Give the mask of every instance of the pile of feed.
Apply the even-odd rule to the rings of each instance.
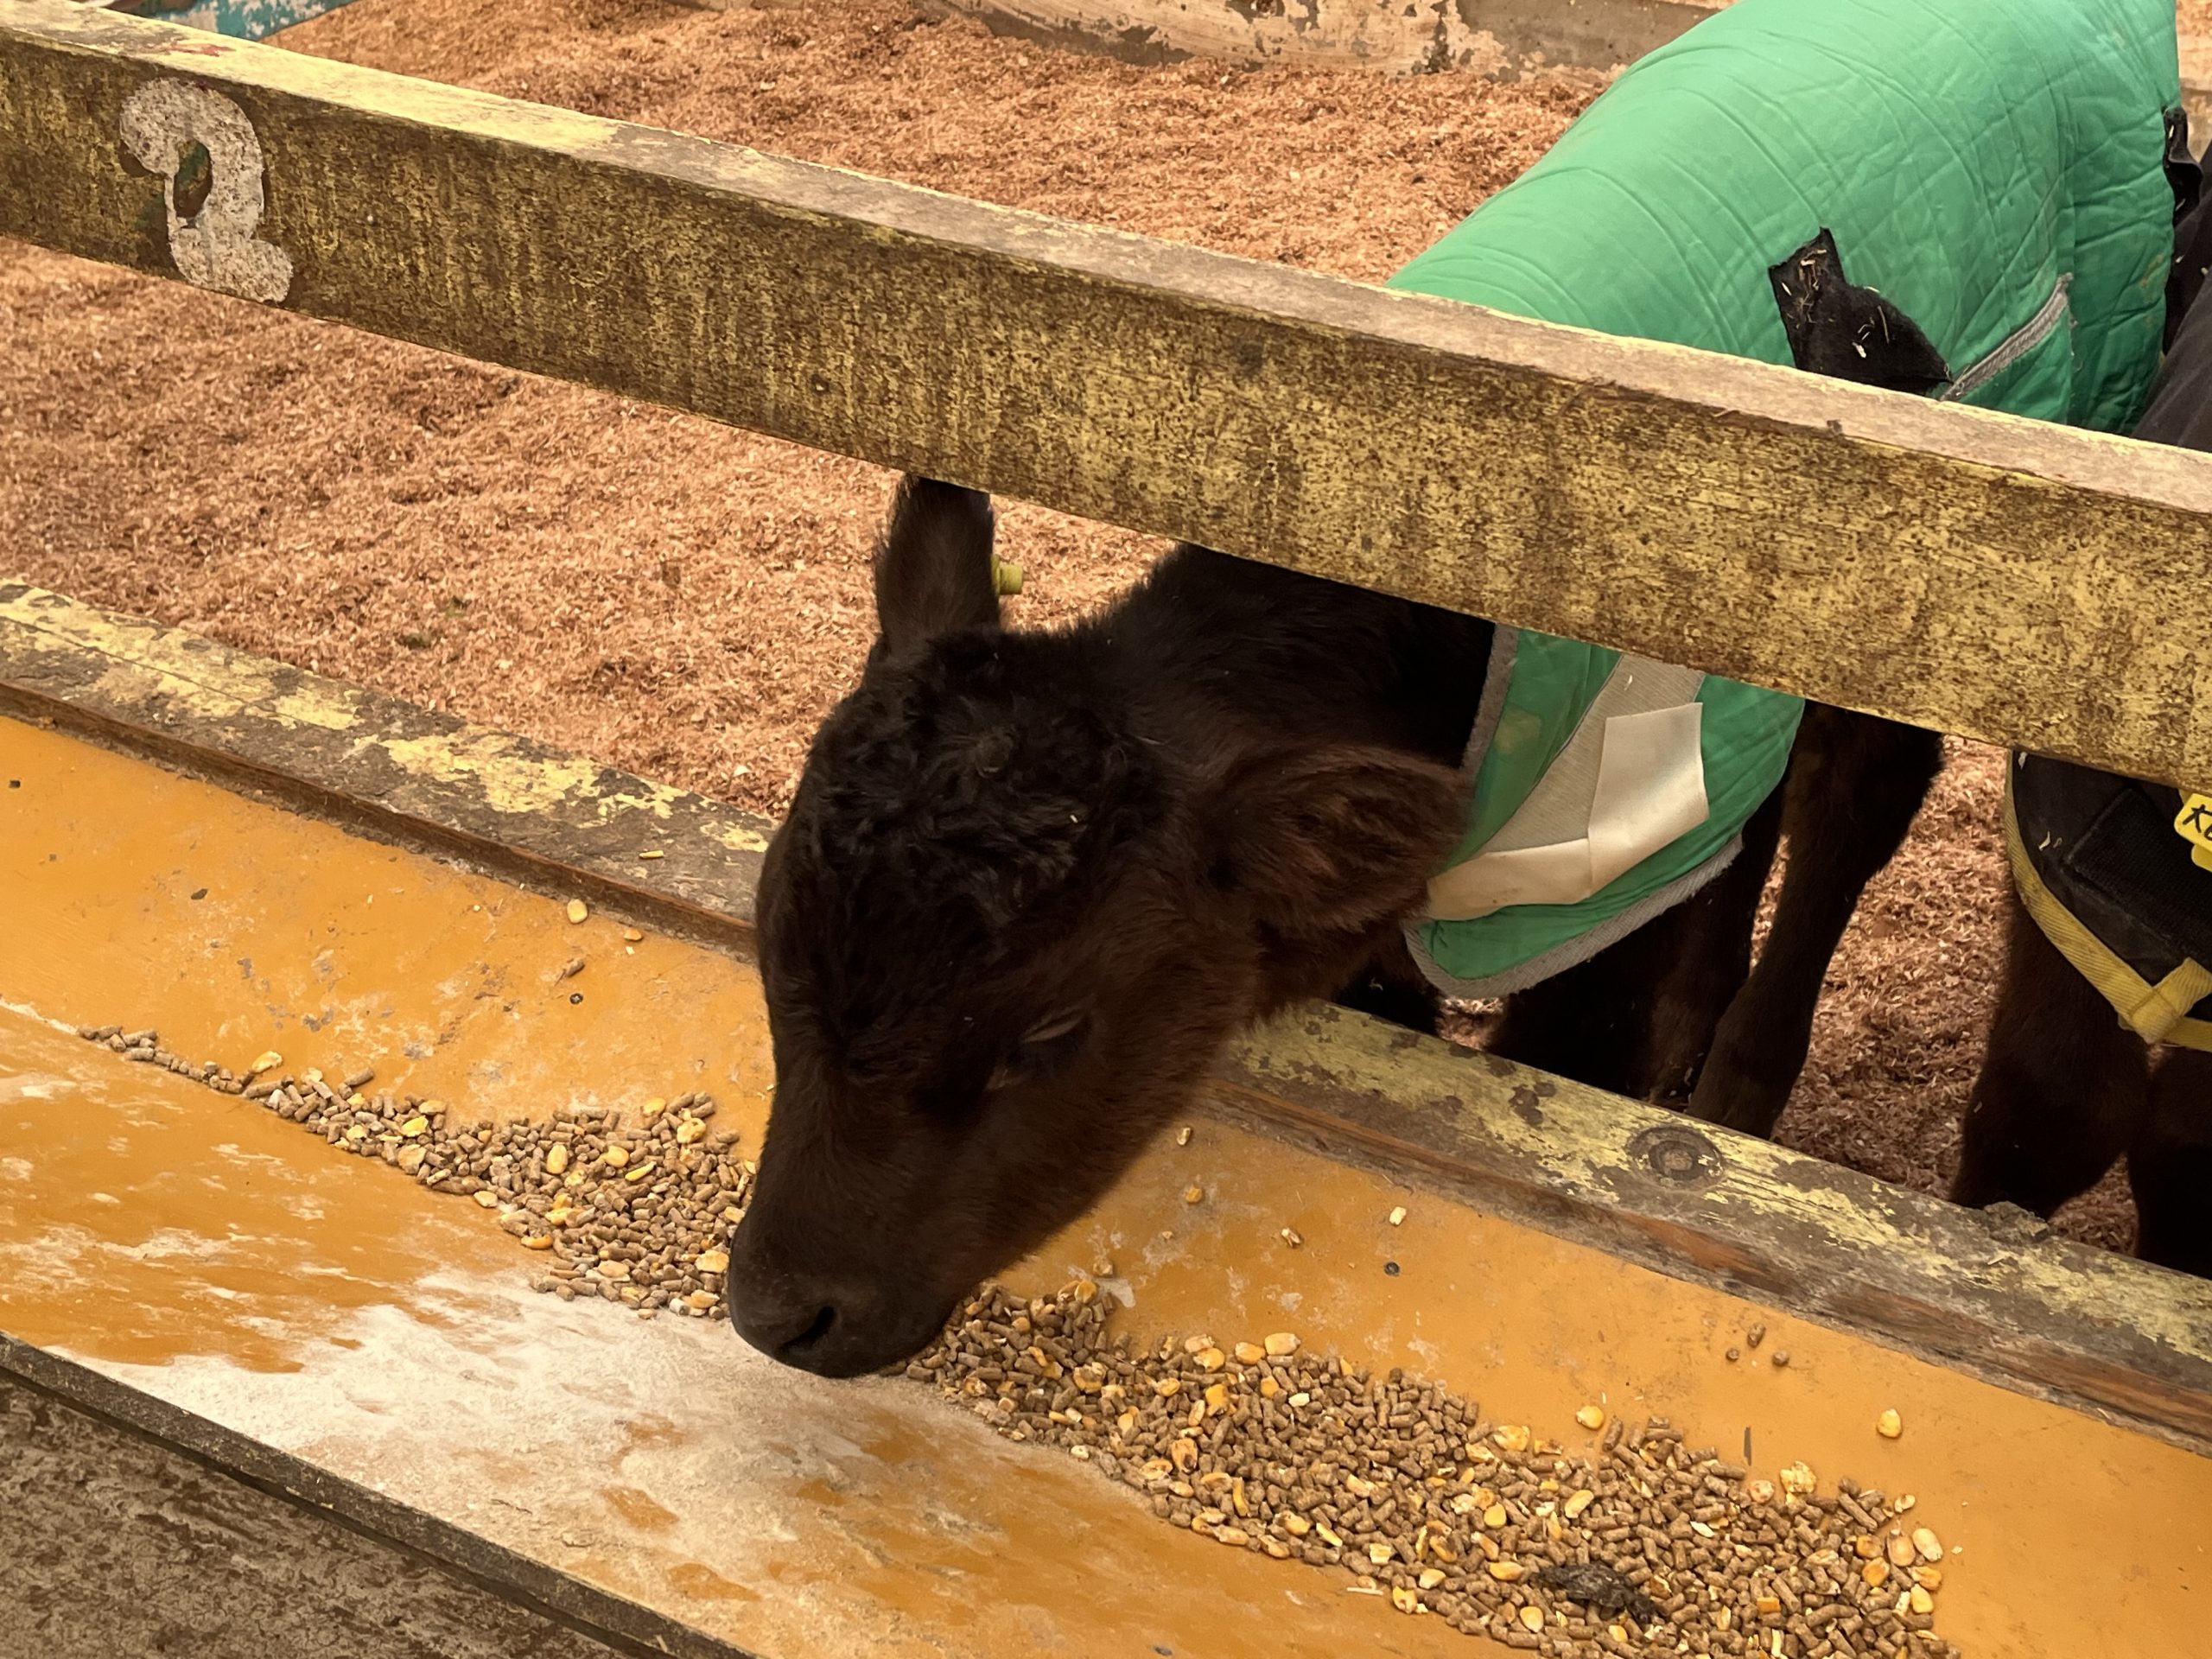
[[[1156,1515],[1230,1546],[1349,1570],[1405,1613],[1438,1615],[1456,1628],[1549,1655],[1764,1654],[1787,1659],[1954,1653],[1932,1628],[1944,1548],[1935,1535],[1904,1520],[1916,1499],[1863,1491],[1847,1480],[1825,1496],[1802,1463],[1763,1479],[1706,1450],[1690,1450],[1662,1419],[1631,1435],[1594,1405],[1576,1414],[1587,1443],[1578,1451],[1481,1418],[1478,1407],[1393,1370],[1382,1376],[1307,1355],[1290,1332],[1224,1347],[1205,1334],[1142,1350],[1126,1332],[1109,1333],[1106,1301],[1086,1279],[1050,1298],[1021,1301],[988,1286],[906,1373],[962,1402],[1010,1437],[1058,1446],[1148,1496]]]
[[[251,1099],[347,1153],[380,1160],[429,1190],[470,1197],[546,1264],[535,1284],[567,1300],[594,1294],[652,1317],[662,1308],[698,1318],[721,1318],[726,1238],[749,1195],[754,1166],[735,1154],[736,1133],[710,1128],[716,1104],[703,1092],[647,1101],[633,1128],[614,1110],[556,1110],[550,1121],[463,1119],[438,1099],[371,1092],[375,1073],[365,1067],[334,1080],[315,1068],[288,1073],[279,1053],[267,1052],[238,1073],[214,1061],[192,1061],[162,1048],[156,1030],[85,1027],[78,1034],[136,1062],[156,1065],[219,1091]]]
[[[1394,1369],[1381,1376],[1308,1352],[1291,1332],[1223,1347],[1203,1334],[1147,1348],[1108,1324],[1110,1302],[1088,1278],[1026,1303],[986,1285],[904,1370],[1011,1438],[1058,1447],[1147,1495],[1157,1516],[1224,1545],[1355,1573],[1354,1590],[1387,1598],[1401,1611],[1561,1659],[1672,1654],[1797,1659],[1941,1659],[1957,1651],[1932,1628],[1944,1548],[1935,1535],[1904,1520],[1916,1502],[1841,1483],[1826,1496],[1802,1463],[1765,1478],[1696,1450],[1659,1418],[1632,1435],[1594,1405],[1578,1413],[1579,1451],[1482,1418],[1478,1406]],[[633,1128],[613,1111],[556,1112],[549,1122],[465,1120],[438,1099],[376,1092],[371,1067],[333,1078],[267,1052],[240,1070],[170,1052],[155,1031],[107,1025],[77,1033],[122,1057],[257,1103],[343,1151],[380,1160],[429,1190],[472,1198],[545,1263],[537,1289],[702,1319],[724,1316],[725,1238],[747,1201],[755,1172],[703,1093],[648,1103]]]

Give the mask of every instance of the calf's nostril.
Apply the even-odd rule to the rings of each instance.
[[[817,1344],[828,1336],[836,1321],[836,1309],[830,1306],[825,1306],[818,1309],[806,1328],[784,1344],[784,1352],[794,1354],[802,1353]]]

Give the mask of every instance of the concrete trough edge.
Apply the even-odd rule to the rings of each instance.
[[[1218,1065],[1207,1109],[1225,1117],[1676,1277],[1738,1293],[2032,1396],[2056,1401],[2200,1452],[2212,1452],[2212,1284],[2058,1239],[2032,1217],[1976,1212],[1774,1146],[1327,1007],[1311,1007],[1245,1039]],[[769,822],[533,742],[22,583],[0,582],[0,709],[385,840],[480,868],[554,896],[585,898],[715,948],[747,954]]]
[[[0,1376],[290,1505],[334,1522],[371,1541],[426,1561],[434,1567],[638,1659],[759,1659],[757,1656],[467,1530],[72,1361],[0,1332]]]

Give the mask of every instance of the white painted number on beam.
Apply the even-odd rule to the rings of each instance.
[[[255,237],[264,209],[263,152],[251,123],[236,102],[179,80],[161,80],[141,88],[125,102],[120,123],[122,142],[140,164],[162,178],[170,251],[180,276],[194,285],[251,300],[275,303],[287,297],[293,264],[283,249]],[[211,184],[203,207],[189,219],[181,217],[175,198],[176,172],[190,143],[203,145],[211,162]]]

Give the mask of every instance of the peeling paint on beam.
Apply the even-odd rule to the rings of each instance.
[[[748,944],[755,881],[772,824],[702,798],[535,742],[25,585],[0,582],[0,712],[48,721],[313,811],[358,830],[428,846],[563,898],[580,896],[654,918],[668,929],[726,945]]]
[[[171,276],[161,181],[125,169],[116,143],[124,104],[151,79],[185,77],[245,111],[265,158],[267,210],[256,231],[293,263],[287,308],[1109,521],[1929,726],[2182,785],[2212,776],[2212,459],[1854,387],[1670,346],[1611,339],[977,204],[665,132],[500,99],[42,0],[0,1],[0,233]]]

